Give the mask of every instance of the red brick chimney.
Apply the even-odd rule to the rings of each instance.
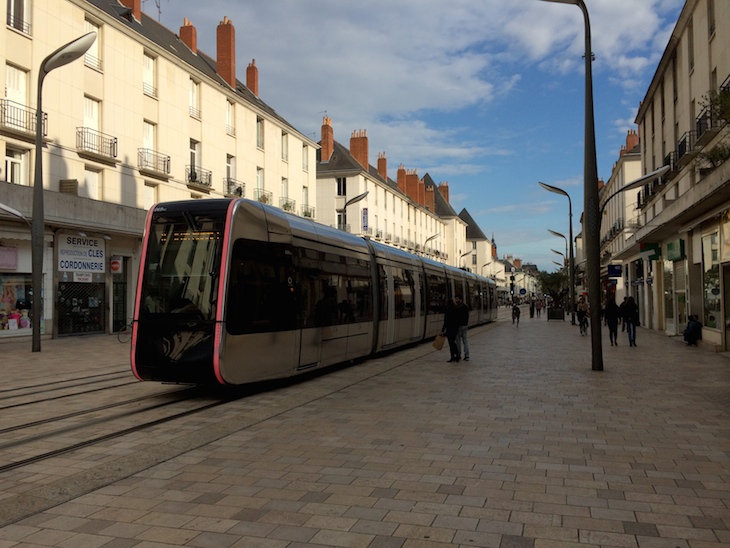
[[[141,6],[142,0],[121,0],[122,5],[130,9],[134,18],[139,22],[141,22]]]
[[[521,259],[517,258],[516,257],[513,261],[513,263],[516,269],[521,269],[521,265],[522,265]]]
[[[400,164],[397,171],[397,186],[399,190],[405,194],[407,194],[406,189],[406,171],[403,165],[404,164]]]
[[[449,202],[449,189],[448,182],[440,182],[438,185],[438,189],[440,193],[447,203]]]
[[[180,27],[180,31],[179,35],[182,42],[195,54],[197,54],[197,32],[195,27],[186,17],[184,20],[183,26]]]
[[[350,153],[363,167],[367,171],[369,170],[368,149],[368,140],[366,130],[357,130],[352,132],[350,143]]]
[[[249,64],[246,71],[246,87],[254,93],[254,95],[258,96],[258,71],[257,67],[255,63],[255,58]]]
[[[598,190],[600,191],[605,185],[605,183],[603,179],[599,179],[598,182]]]
[[[626,147],[627,151],[630,151],[634,148],[639,144],[639,138],[636,130],[630,130],[627,135],[626,140]]]
[[[419,203],[419,181],[417,169],[411,169],[406,171],[406,193],[411,199],[417,203]]]
[[[434,195],[435,190],[433,186],[425,188],[425,207],[431,211],[431,212],[435,212],[435,193]]]
[[[333,153],[334,145],[334,135],[331,118],[325,115],[321,128],[321,152],[320,154],[322,162],[328,162]]]
[[[217,71],[230,86],[235,89],[236,83],[235,38],[235,29],[230,20],[225,16],[223,21],[219,23],[216,33],[217,41]]]
[[[377,170],[379,174],[383,180],[387,181],[388,178],[387,173],[387,160],[385,151],[378,153],[378,159]]]

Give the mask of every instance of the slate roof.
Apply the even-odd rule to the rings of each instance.
[[[466,233],[466,240],[488,240],[487,236],[483,232],[466,208],[465,208],[459,213],[459,217],[467,224]]]
[[[441,194],[438,190],[438,186],[427,172],[423,177],[425,188],[434,187],[434,207],[436,215],[443,218],[454,217],[458,216],[454,209],[452,207]]]
[[[139,23],[131,16],[131,10],[121,5],[118,0],[85,0],[90,4],[114,18],[117,22],[153,42],[169,53],[175,56],[184,64],[192,67],[219,83],[221,87],[231,88],[225,79],[218,74],[216,61],[198,49],[197,54],[193,53],[181,39],[173,32],[143,12]],[[244,83],[236,79],[236,93],[244,101],[250,104],[296,133],[307,141],[312,141],[296,129],[273,109],[246,87]]]

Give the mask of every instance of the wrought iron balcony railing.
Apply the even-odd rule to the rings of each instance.
[[[171,164],[170,156],[158,153],[153,150],[144,148],[140,148],[138,151],[138,169],[145,171],[150,171],[168,175],[170,174]]]
[[[100,156],[111,158],[117,158],[117,138],[87,127],[77,127],[76,138],[78,151],[90,153]]]
[[[35,135],[36,131],[36,120],[37,110],[6,99],[0,99],[0,126],[30,134]],[[47,134],[47,113],[42,113],[42,134],[45,138]]]
[[[224,178],[224,186],[226,189],[226,193],[230,196],[245,197],[245,184],[234,179],[230,178]]]
[[[256,188],[254,192],[254,199],[262,203],[267,204],[272,204],[273,200],[273,194],[271,191],[267,191],[263,189]]]
[[[212,187],[212,173],[211,171],[198,166],[186,165],[185,170],[186,182],[190,184],[208,187]]]
[[[279,201],[279,205],[282,210],[293,213],[296,208],[296,202],[288,197],[281,197]]]

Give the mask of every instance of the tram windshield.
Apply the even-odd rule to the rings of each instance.
[[[166,214],[154,217],[149,228],[148,246],[144,265],[140,311],[141,317],[163,314],[179,314],[181,318],[215,319],[220,262],[222,233],[224,222],[223,218],[180,212],[175,213],[165,212]]]

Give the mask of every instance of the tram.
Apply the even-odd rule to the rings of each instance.
[[[240,198],[192,200],[156,204],[147,215],[133,321],[131,361],[133,373],[139,380],[204,385],[236,385],[288,377],[321,368],[366,357],[431,338],[441,331],[447,299],[460,294],[470,309],[469,326],[495,321],[497,302],[495,281],[332,228],[255,201]]]

